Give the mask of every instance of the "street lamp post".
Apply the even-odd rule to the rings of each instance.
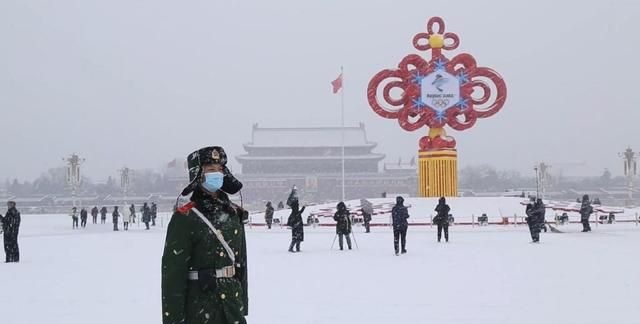
[[[125,207],[128,205],[127,198],[128,190],[130,185],[130,181],[131,169],[125,166],[126,167],[124,167],[118,171],[120,175],[120,184],[123,191],[123,200]]]
[[[536,172],[536,193],[537,191],[536,197],[540,196],[540,197],[544,199],[546,194],[546,182],[549,177],[548,170],[551,166],[543,162],[541,162],[533,167]],[[541,191],[541,196],[540,194]]]
[[[533,167],[536,173],[536,200],[539,196],[539,170],[537,165]]]
[[[67,163],[67,173],[66,177],[67,183],[72,189],[72,201],[73,207],[76,207],[76,192],[78,187],[81,182],[81,177],[80,166],[85,160],[84,158],[80,158],[75,152],[70,157],[62,159]]]
[[[627,178],[628,196],[628,204],[632,204],[633,200],[633,186],[634,178],[637,174],[637,153],[630,148],[626,148],[625,152],[619,153],[619,156],[623,158],[624,166],[624,174]]]

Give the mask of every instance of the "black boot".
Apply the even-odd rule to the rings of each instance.
[[[288,252],[294,252],[293,248],[294,248],[295,243],[296,242],[292,241],[288,250]]]
[[[299,240],[296,244],[296,252],[300,252],[300,246],[301,242]]]

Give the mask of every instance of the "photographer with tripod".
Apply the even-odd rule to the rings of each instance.
[[[340,250],[343,250],[343,236],[346,236],[346,240],[348,248],[350,251],[352,248],[350,235],[352,230],[352,223],[349,210],[347,208],[344,202],[339,202],[337,205],[337,210],[333,217],[336,222],[336,234],[338,237]]]

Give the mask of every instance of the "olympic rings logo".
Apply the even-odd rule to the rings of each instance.
[[[433,99],[432,101],[432,105],[436,108],[444,108],[448,106],[449,104],[449,100],[447,99]]]

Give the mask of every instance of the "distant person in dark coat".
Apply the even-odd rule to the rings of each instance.
[[[142,218],[142,222],[145,223],[146,229],[147,230],[149,230],[150,229],[149,224],[151,221],[151,212],[149,207],[147,203],[145,202],[141,208]]]
[[[407,208],[403,205],[404,199],[399,195],[396,199],[396,205],[392,209],[393,232],[394,236],[394,246],[395,254],[399,256],[399,251],[403,254],[407,252],[406,247],[406,237],[408,225],[408,220],[409,216]],[[401,250],[399,250],[399,240],[401,246]]]
[[[582,232],[590,232],[591,230],[590,224],[589,221],[590,216],[593,212],[593,208],[589,200],[589,196],[588,195],[584,195],[582,200],[582,204],[580,209],[581,221],[583,228]]]
[[[300,252],[300,245],[304,240],[304,225],[302,217],[302,213],[303,213],[305,209],[304,205],[300,210],[299,203],[297,197],[294,199],[289,198],[288,202],[291,209],[291,213],[289,217],[287,222],[287,226],[291,227],[292,231],[292,240],[288,252],[294,252],[294,246],[296,252]]]
[[[437,214],[432,221],[437,225],[437,241],[441,243],[442,231],[444,229],[445,242],[449,242],[449,230],[448,232],[449,224],[449,217],[450,207],[446,203],[445,197],[441,197],[438,204],[435,209]]]
[[[118,231],[118,219],[120,216],[118,209],[118,206],[115,206],[113,211],[112,214],[112,219],[114,228],[113,229],[114,231]]]
[[[10,201],[7,203],[8,209],[4,217],[0,217],[2,223],[2,227],[4,239],[5,262],[9,263],[14,262],[19,262],[19,254],[18,237],[21,220],[20,212],[16,208],[16,202]]]
[[[78,228],[78,222],[79,216],[76,207],[72,207],[72,209],[70,215],[72,218],[72,229],[74,229]]]
[[[364,208],[362,209],[363,219],[363,224],[365,228],[365,233],[370,233],[370,223],[372,219],[372,215]]]
[[[97,206],[94,206],[91,210],[92,219],[92,223],[95,224],[97,224],[97,217],[99,213]]]
[[[152,223],[152,226],[156,226],[157,210],[157,206],[155,202],[152,202],[150,210]]]
[[[340,250],[343,250],[343,237],[346,236],[346,240],[349,251],[352,249],[350,235],[351,235],[352,225],[350,214],[344,202],[339,202],[337,206],[337,210],[333,217],[336,222],[336,235],[338,235],[339,241],[339,246]]]
[[[87,210],[84,208],[82,208],[80,212],[80,215],[81,227],[84,228],[86,227],[88,216]]]
[[[265,217],[265,221],[268,229],[271,229],[273,220],[274,213],[274,209],[270,201],[266,203]]]
[[[537,210],[539,214],[538,217],[539,226],[541,231],[547,232],[546,221],[546,216],[545,218],[546,212],[546,207],[543,202],[544,201],[540,198],[539,197],[536,201],[537,207],[538,205]]]
[[[544,221],[545,206],[540,198],[535,202],[529,203],[526,208],[525,212],[527,216],[525,219],[530,230],[531,237],[533,243],[539,243],[540,239],[540,234]]]
[[[101,217],[101,224],[105,224],[106,222],[107,212],[108,214],[107,208],[104,206],[103,206],[100,211]]]
[[[129,217],[131,222],[135,224],[136,222],[136,216],[135,205],[133,204],[131,204],[129,208],[130,215]]]
[[[365,233],[370,233],[370,223],[372,219],[373,209],[372,204],[368,201],[365,199],[361,199],[360,201],[362,206],[361,210],[363,218],[363,224],[365,228]]]

